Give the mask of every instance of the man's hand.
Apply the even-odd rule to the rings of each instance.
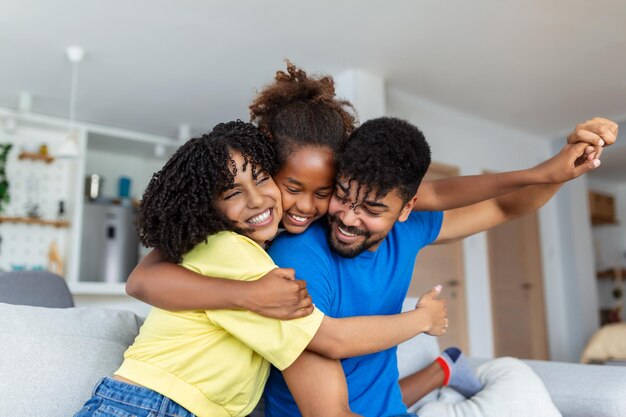
[[[586,143],[581,142],[574,144],[566,144],[557,155],[538,165],[533,170],[544,180],[540,182],[547,184],[561,184],[565,182],[576,178],[600,166],[600,159],[587,159],[587,155],[583,153],[590,146]]]
[[[250,289],[245,297],[246,301],[246,308],[260,315],[277,319],[286,320],[304,317],[312,313],[314,308],[306,287],[306,282],[301,280],[295,280],[295,273],[293,269],[281,268],[276,268],[269,272],[258,280],[251,282],[248,287]]]
[[[590,160],[599,159],[604,147],[612,145],[615,141],[618,135],[618,130],[619,126],[614,122],[607,119],[597,117],[577,125],[574,131],[567,137],[567,144],[575,144],[580,142],[588,144],[583,153],[577,162],[578,165]]]
[[[439,297],[442,287],[438,285],[422,296],[416,306],[416,310],[421,308],[427,316],[426,322],[429,324],[424,332],[432,336],[440,336],[446,333],[448,325],[446,301]]]

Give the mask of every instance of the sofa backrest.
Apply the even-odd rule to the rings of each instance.
[[[90,396],[95,385],[101,378],[111,375],[121,363],[124,351],[133,342],[141,324],[141,319],[131,312],[84,308],[57,309],[6,304],[0,302],[0,416],[23,417],[68,417],[76,413]]]
[[[47,271],[11,271],[9,272],[0,272],[0,303],[58,308],[68,308],[74,306],[73,298],[63,277]]]
[[[6,304],[0,302],[0,416],[23,417],[66,417],[75,414],[90,396],[95,385],[103,377],[112,375],[122,362],[125,350],[135,339],[143,320],[130,311],[124,311],[84,308],[57,309]],[[440,354],[436,338],[426,335],[420,335],[398,346],[398,365],[401,377],[429,365]],[[404,311],[412,309],[418,301],[414,298],[408,298],[404,304]]]

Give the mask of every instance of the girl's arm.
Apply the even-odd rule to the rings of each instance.
[[[443,211],[467,206],[514,192],[531,185],[554,185],[561,184],[575,177],[576,172],[575,168],[596,158],[600,155],[603,148],[614,143],[617,135],[618,128],[616,124],[608,120],[597,118],[579,125],[568,137],[568,144],[588,144],[581,147],[581,154],[575,164],[570,166],[563,166],[562,159],[559,154],[530,169],[500,173],[447,178],[433,181],[424,181],[420,186],[416,194],[417,200],[414,207],[414,211]]]
[[[441,289],[439,285],[421,297],[419,302],[414,310],[400,314],[383,316],[362,316],[337,319],[325,316],[319,329],[307,347],[307,349],[313,351],[331,359],[340,359],[378,352],[395,346],[421,333],[425,333],[435,336],[445,334],[447,327],[447,310],[444,299],[438,298]]]
[[[158,250],[152,250],[133,270],[126,285],[126,293],[153,306],[171,311],[184,310],[245,309],[267,317],[282,319],[293,319],[309,315],[314,310],[307,290],[305,281],[295,280],[294,270],[277,268],[271,271],[259,280],[247,282],[208,277],[201,275],[175,264],[166,262]]]
[[[576,140],[570,139],[568,144],[554,157],[538,166],[537,169],[553,173],[547,183],[528,186],[516,191],[469,206],[446,211],[443,218],[443,222],[435,244],[448,243],[491,228],[531,212],[543,206],[558,190],[564,182],[582,175],[600,166],[600,160],[584,158],[584,162],[580,163],[580,157],[585,155],[587,144],[584,140]],[[606,143],[614,142],[617,132],[611,133],[612,122],[601,119],[595,119],[578,126],[569,137],[579,138],[594,135],[599,138],[601,133]]]
[[[528,185],[546,183],[533,169],[524,170],[501,173],[453,177],[430,181],[423,181],[416,194],[417,199],[413,211],[443,211],[463,207],[506,194],[520,189]]]

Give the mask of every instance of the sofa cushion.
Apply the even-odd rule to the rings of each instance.
[[[581,356],[581,363],[604,363],[611,360],[626,361],[626,323],[621,322],[619,323],[612,323],[604,326],[595,332],[587,344]]]
[[[459,393],[449,388],[440,389],[440,397],[438,401],[428,403],[419,409],[418,413],[420,417],[481,417],[485,416],[504,417],[530,416],[539,417],[557,417],[561,416],[541,380],[528,365],[515,358],[504,357],[489,361],[479,366],[477,370],[478,377],[485,387],[481,391],[470,399],[466,399]]]
[[[2,396],[0,403],[0,416],[23,417],[71,417],[90,396],[95,385],[102,377],[111,375],[121,363],[124,351],[133,341],[142,322],[133,312],[82,308],[59,309],[14,305],[0,303],[0,392]]]

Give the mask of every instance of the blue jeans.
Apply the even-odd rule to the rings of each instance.
[[[94,416],[103,417],[195,417],[192,413],[170,399],[150,389],[125,383],[111,378],[103,378],[96,387],[92,396],[74,417],[90,417]]]

